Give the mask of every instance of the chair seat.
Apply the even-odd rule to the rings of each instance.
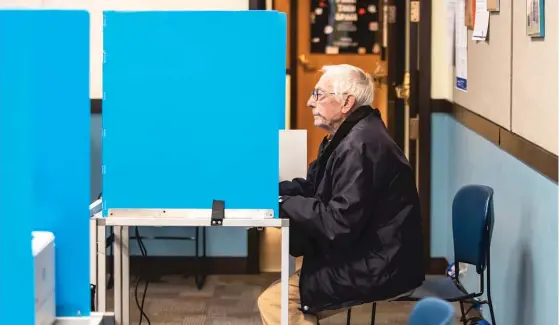
[[[416,301],[428,297],[435,297],[449,301],[456,301],[468,299],[475,295],[470,294],[463,289],[459,288],[452,278],[448,277],[436,277],[430,278],[430,277],[425,279],[425,280],[421,286],[413,291],[409,296],[403,297],[397,300],[408,300]]]

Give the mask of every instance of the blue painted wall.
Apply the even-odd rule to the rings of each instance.
[[[558,294],[557,290],[558,254],[557,244],[558,188],[556,184],[445,114],[433,114],[432,125],[432,176],[431,255],[435,257],[446,257],[450,262],[453,258],[450,211],[453,197],[460,187],[467,184],[475,183],[489,185],[495,190],[494,205],[496,218],[491,252],[492,256],[492,292],[498,324],[522,325],[535,324],[558,324],[557,314]],[[478,287],[478,276],[471,267],[466,275],[465,283],[472,290]]]

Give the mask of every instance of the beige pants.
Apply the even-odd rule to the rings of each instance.
[[[319,319],[323,319],[346,310],[345,309],[320,313],[317,318],[316,316],[303,314],[299,309],[301,305],[300,300],[299,285],[300,271],[298,271],[289,278],[289,303],[288,307],[289,311],[289,325],[313,325],[317,324]],[[258,299],[258,306],[261,316],[263,325],[281,325],[281,288],[280,281],[277,281],[262,293]]]
[[[300,310],[300,300],[299,285],[300,271],[298,271],[289,278],[289,302],[288,309],[290,325],[315,325],[319,322],[317,321],[347,310],[347,308],[338,310],[321,312],[316,316],[303,314]],[[258,297],[258,306],[261,316],[263,325],[281,325],[281,288],[280,281],[276,281]],[[408,295],[414,290],[386,300],[391,301]]]

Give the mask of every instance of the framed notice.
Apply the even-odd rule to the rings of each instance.
[[[545,21],[544,0],[527,0],[526,10],[527,16],[526,25],[527,31],[527,35],[533,37],[544,37],[545,33]]]
[[[310,17],[311,17],[310,36],[310,45],[311,53],[334,54],[378,54],[381,50],[381,45],[377,37],[380,28],[379,19],[381,13],[379,11],[379,0],[311,0]]]

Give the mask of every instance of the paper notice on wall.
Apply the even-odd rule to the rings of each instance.
[[[456,88],[462,91],[467,91],[467,74],[468,66],[467,59],[468,55],[467,51],[468,31],[465,22],[465,8],[466,4],[465,0],[457,0],[456,6],[455,23],[455,58],[456,72],[455,70],[456,78]]]
[[[487,7],[489,11],[493,11],[498,12],[500,8],[500,0],[487,0]]]
[[[489,19],[490,15],[487,6],[487,0],[476,0],[476,5],[474,29],[472,35],[472,40],[486,41],[489,24]]]
[[[454,61],[455,36],[455,24],[456,4],[456,0],[446,0],[446,8],[447,30],[447,48],[448,60],[449,64]]]

